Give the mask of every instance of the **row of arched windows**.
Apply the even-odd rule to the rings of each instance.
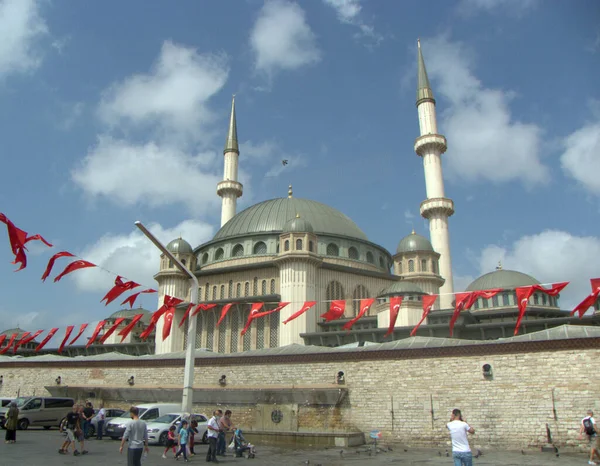
[[[407,273],[416,272],[416,264],[419,262],[412,259],[407,261]],[[419,271],[422,272],[429,272],[429,267],[428,265],[429,261],[425,259],[421,259]],[[438,273],[438,268],[436,260],[431,260],[431,271],[434,273]],[[398,270],[399,274],[404,273],[403,268],[403,263],[401,260],[398,264]]]
[[[244,293],[242,297],[242,283],[238,282],[234,284],[233,280],[229,280],[226,292],[226,287],[224,284],[219,286],[215,285],[212,286],[212,294],[210,293],[211,289],[210,284],[206,283],[204,290],[204,301],[221,299],[246,297],[250,296],[250,282],[246,281],[243,285],[244,289]],[[253,280],[252,296],[259,296],[259,285],[260,287],[260,295],[275,294],[276,290],[276,284],[275,279],[258,281],[260,280],[256,276]],[[201,289],[199,295],[202,296]]]
[[[340,251],[338,246],[334,243],[329,243],[326,248],[326,255],[336,257],[340,255]],[[348,249],[348,258],[355,260],[360,260],[359,250],[353,246]],[[367,251],[365,257],[366,261],[370,264],[375,264],[375,259],[374,255],[371,251]],[[380,256],[379,259],[379,266],[386,269],[386,263],[384,258]]]
[[[517,301],[516,294],[513,292],[506,292],[494,296],[490,299],[479,299],[475,302],[473,307],[475,310],[482,309],[493,308],[503,306],[517,306]],[[557,298],[555,297],[548,296],[544,293],[534,293],[532,297],[530,298],[529,303],[534,305],[549,306],[558,306]]]
[[[252,254],[257,255],[262,255],[267,254],[267,247],[266,242],[260,241],[255,243],[252,249]],[[241,257],[245,255],[245,249],[243,245],[239,243],[232,248],[231,257]],[[214,254],[214,260],[216,261],[223,260],[225,256],[225,252],[223,248],[219,247]],[[207,251],[202,256],[201,262],[203,266],[209,262],[209,255]]]
[[[303,241],[301,238],[297,238],[295,242],[295,250],[303,250]],[[284,251],[286,252],[290,250],[290,240],[285,240],[284,243]],[[313,241],[309,241],[309,251],[313,253],[314,244],[313,246]]]
[[[326,301],[339,300],[347,299],[345,293],[343,286],[340,282],[334,280],[329,282],[326,289]],[[363,284],[355,286],[352,296],[352,307],[353,313],[356,317],[360,309],[360,300],[371,297],[369,291]]]

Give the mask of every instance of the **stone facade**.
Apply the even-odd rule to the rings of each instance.
[[[347,395],[337,406],[306,402],[283,407],[295,416],[293,427],[298,431],[347,432],[381,430],[386,442],[425,447],[447,446],[448,438],[445,428],[451,409],[458,407],[478,432],[473,439],[474,446],[517,449],[538,447],[546,443],[546,425],[550,430],[555,444],[560,447],[580,445],[577,439],[580,420],[588,409],[600,412],[600,375],[592,370],[600,359],[600,338],[582,338],[566,340],[502,343],[414,349],[367,351],[343,351],[309,354],[276,355],[275,351],[266,355],[202,356],[196,359],[195,388],[207,390],[218,399],[218,378],[227,375],[227,390],[255,389],[257,394],[272,387],[304,388],[334,386],[337,372],[344,371]],[[85,360],[46,361],[18,360],[0,362],[0,374],[4,375],[0,393],[4,396],[48,394],[44,386],[56,391],[55,379],[59,374],[63,381],[61,394],[68,394],[69,387],[84,386],[85,393],[110,388],[128,388],[126,380],[135,375],[135,389],[156,388],[179,390],[183,379],[183,359],[144,358],[113,361]],[[264,406],[251,403],[218,406],[232,409],[238,425],[247,430],[260,430],[257,414]],[[105,399],[109,405],[148,401],[130,396],[126,399]],[[194,410],[209,413],[215,405],[195,405]],[[484,364],[491,365],[492,376],[484,376],[481,371]]]

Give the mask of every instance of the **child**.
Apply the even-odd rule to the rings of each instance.
[[[194,456],[195,455],[194,448],[194,444],[195,434],[198,433],[198,423],[196,420],[192,420],[190,424],[190,428],[189,429],[190,433],[189,438],[189,444],[190,456]]]
[[[179,451],[175,454],[175,458],[177,461],[182,453],[185,461],[188,462],[187,455],[187,445],[189,437],[188,422],[184,419],[181,424],[181,428],[179,432]]]
[[[172,449],[174,456],[176,453],[176,449],[177,441],[175,432],[176,430],[176,426],[172,425],[169,429],[167,437],[166,446],[166,447],[162,456],[162,458],[167,458],[166,454],[170,450],[168,449]]]

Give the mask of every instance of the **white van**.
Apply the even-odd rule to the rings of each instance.
[[[0,397],[0,407],[7,407],[10,403],[10,402],[14,400],[14,398],[10,398]]]
[[[139,417],[146,422],[152,421],[163,415],[171,412],[175,412],[181,409],[181,404],[141,404],[136,406],[139,410]],[[122,437],[128,424],[132,422],[129,411],[128,409],[119,417],[117,417],[108,422],[105,429],[106,435],[116,440]]]
[[[73,398],[45,397],[20,397],[15,400],[19,409],[18,422],[18,430],[24,430],[31,426],[43,426],[46,430],[54,426],[59,427],[61,421],[72,409],[75,402]],[[0,425],[4,426],[6,419],[6,414],[8,407],[0,408]]]

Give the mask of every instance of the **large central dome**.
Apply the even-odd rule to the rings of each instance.
[[[262,202],[248,208],[237,214],[216,233],[214,240],[219,240],[231,237],[255,233],[281,232],[287,222],[298,215],[312,224],[315,234],[328,234],[349,237],[364,240],[368,239],[364,232],[348,217],[334,208],[318,202],[306,199],[289,197],[287,198],[278,198]]]

